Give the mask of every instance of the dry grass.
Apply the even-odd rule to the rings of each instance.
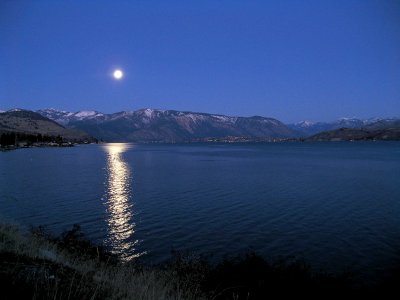
[[[72,240],[67,240],[72,236],[64,235],[62,239],[55,240],[38,233],[23,233],[15,226],[0,224],[0,277],[2,288],[2,299],[14,299],[18,298],[35,299],[153,299],[198,299],[202,297],[191,286],[188,280],[184,282],[174,275],[174,271],[160,268],[145,269],[132,263],[122,263],[111,256],[106,254],[100,249],[83,240],[75,240],[75,246],[71,247]],[[69,249],[65,248],[65,243],[69,243]]]
[[[340,276],[314,272],[308,265],[300,261],[281,260],[270,262],[255,254],[250,254],[240,257],[227,259],[214,266],[207,261],[192,255],[177,253],[170,262],[161,266],[145,267],[134,262],[122,263],[118,258],[101,248],[94,245],[82,235],[78,225],[57,238],[46,235],[41,229],[30,232],[22,232],[16,226],[0,224],[0,299],[7,299],[170,299],[259,299],[307,296],[313,298],[350,297],[373,296],[379,298],[391,292],[397,292],[400,281],[400,268],[379,285],[371,286],[367,284],[359,288],[353,286],[351,278],[344,274]]]

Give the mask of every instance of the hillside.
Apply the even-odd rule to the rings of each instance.
[[[170,110],[144,109],[133,111],[126,111],[110,114],[105,114],[94,111],[86,111],[73,113],[51,109],[41,110],[37,112],[49,118],[63,123],[66,127],[80,129],[99,139],[106,141],[121,142],[178,142],[189,141],[204,138],[218,138],[230,136],[238,137],[263,138],[286,138],[298,136],[297,132],[289,128],[284,124],[276,119],[257,116],[251,117],[235,117],[203,113],[185,112]]]
[[[73,141],[94,140],[87,134],[80,130],[66,128],[52,120],[49,119],[37,113],[26,110],[12,110],[10,111],[0,113],[0,133],[15,133],[29,135],[35,135],[52,136],[54,137],[59,136],[68,141]]]
[[[297,123],[289,124],[288,125],[291,129],[295,130],[301,133],[303,137],[308,137],[322,132],[336,130],[336,129],[345,128],[361,129],[362,128],[372,130],[385,129],[391,127],[399,127],[397,126],[392,126],[400,122],[399,118],[371,118],[367,119],[349,118],[341,118],[331,122],[320,122],[302,121]]]
[[[312,136],[307,139],[309,141],[348,141],[371,140],[400,140],[400,128],[388,128],[376,130],[365,129],[367,128],[361,129],[341,128],[335,130],[323,132],[317,134]]]

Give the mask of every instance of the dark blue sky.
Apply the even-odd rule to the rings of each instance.
[[[184,110],[248,116],[257,115],[274,117],[286,122],[305,120],[331,120],[344,117],[400,116],[400,1],[238,1],[51,1],[0,1],[0,109],[20,108],[35,109],[52,107],[72,111],[91,109],[107,113],[149,107],[154,108]],[[111,71],[118,66],[126,73],[122,81],[112,80]]]

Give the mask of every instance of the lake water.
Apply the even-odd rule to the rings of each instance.
[[[0,153],[0,214],[3,220],[15,221],[24,226],[44,225],[56,235],[78,222],[89,238],[105,245],[125,259],[140,256],[149,263],[163,262],[170,257],[171,250],[188,250],[218,260],[225,256],[254,251],[268,258],[295,256],[304,259],[317,268],[333,272],[347,270],[362,273],[378,272],[400,263],[400,143],[392,142],[354,143],[303,143],[151,145],[117,144],[90,145],[67,148],[32,148]]]

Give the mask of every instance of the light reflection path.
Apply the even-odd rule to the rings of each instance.
[[[107,221],[109,234],[109,242],[112,247],[112,252],[116,254],[124,260],[130,260],[141,255],[135,251],[135,247],[139,241],[134,239],[135,225],[133,218],[133,212],[131,184],[131,172],[129,166],[123,159],[122,154],[129,149],[132,145],[121,143],[112,143],[103,145],[103,149],[107,152],[107,167],[106,196],[105,198],[107,207],[108,217]]]

